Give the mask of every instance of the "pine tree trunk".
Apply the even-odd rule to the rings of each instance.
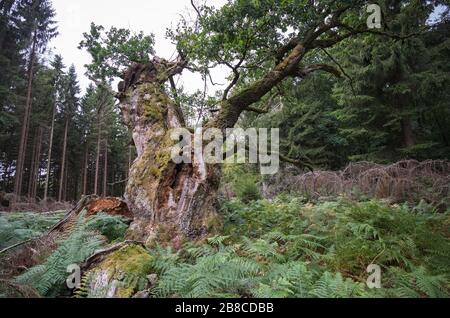
[[[98,125],[98,133],[97,140],[96,159],[96,164],[94,182],[94,194],[97,195],[98,195],[98,185],[99,177],[100,159],[100,155],[101,139],[100,128],[101,130],[100,124],[100,120],[99,118]]]
[[[45,186],[44,193],[44,202],[46,202],[48,197],[49,181],[50,177],[51,161],[53,145],[54,133],[55,120],[57,108],[57,103],[55,102],[53,109],[51,126],[50,131],[49,143],[48,158],[46,174]]]
[[[82,174],[83,176],[83,184],[82,195],[86,195],[87,193],[87,186],[88,168],[88,145],[86,142],[85,151],[84,161]]]
[[[34,70],[36,49],[37,41],[37,33],[35,30],[33,38],[32,46],[29,59],[28,72],[27,94],[22,125],[20,142],[19,147],[18,158],[16,168],[15,180],[14,189],[14,194],[19,198],[22,192],[23,172],[24,165],[25,161],[25,157],[27,145],[27,139],[29,127],[29,123],[32,105],[32,90]]]
[[[95,171],[94,169],[90,169],[89,171],[88,169],[88,180],[92,180],[90,181],[92,182],[88,183],[88,193],[93,194],[95,194],[94,190],[93,181],[95,177]]]
[[[221,167],[206,164],[201,157],[192,164],[175,164],[171,159],[171,150],[175,142],[170,139],[170,129],[182,127],[184,121],[180,112],[175,103],[171,101],[160,82],[154,67],[150,65],[137,65],[129,71],[124,82],[119,85],[122,114],[125,122],[133,132],[133,137],[138,156],[131,168],[125,193],[125,197],[130,209],[134,215],[134,221],[130,228],[130,238],[150,242],[155,240],[169,242],[176,246],[180,244],[185,238],[194,239],[202,238],[217,231],[222,226],[216,210],[216,197],[221,174]]]
[[[66,202],[67,200],[67,190],[69,186],[68,183],[68,161],[66,158],[66,163],[64,179],[63,194],[63,201]]]
[[[37,188],[37,184],[39,172],[40,162],[41,151],[42,141],[42,128],[40,125],[37,130],[36,136],[33,149],[33,154],[30,172],[30,179],[29,183],[28,194],[29,198],[33,198],[34,199],[36,198]]]
[[[108,168],[108,143],[106,139],[105,144],[104,159],[104,163],[103,182],[103,197],[107,197],[108,192],[107,189]]]
[[[97,138],[96,159],[96,163],[94,181],[94,194],[97,195],[99,194],[99,186],[100,170],[100,166],[101,144],[102,127],[103,113],[103,108],[104,106],[102,102],[101,102],[99,106],[97,121]]]
[[[32,197],[35,198],[37,197],[37,193],[38,187],[40,180],[40,168],[42,143],[43,135],[43,129],[40,125],[38,135],[38,142],[36,159],[35,164],[35,172],[34,183],[32,193]]]
[[[115,187],[116,173],[114,170],[112,173],[112,178],[111,191],[111,195],[114,196],[115,196]]]
[[[30,170],[29,175],[28,190],[27,195],[30,200],[32,197],[32,191],[34,183],[35,169],[35,164],[37,148],[37,142],[38,142],[37,138],[34,138],[32,154],[31,159]]]
[[[64,135],[63,148],[63,152],[61,165],[60,184],[59,188],[58,201],[61,202],[63,198],[64,182],[65,175],[66,169],[66,162],[67,144],[68,132],[69,122],[69,118],[67,115],[65,122]]]

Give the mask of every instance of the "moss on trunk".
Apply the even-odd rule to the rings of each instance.
[[[90,298],[131,298],[136,294],[151,287],[147,276],[152,272],[152,262],[153,258],[146,249],[141,246],[135,245],[128,245],[108,255],[102,262],[86,273],[85,278],[85,284],[86,296]]]
[[[167,79],[165,63],[144,66],[137,65],[129,70],[124,82],[119,85],[122,114],[125,122],[133,132],[133,137],[137,150],[138,156],[131,169],[125,195],[128,204],[134,216],[134,221],[129,230],[128,238],[143,241],[150,245],[156,241],[179,246],[186,239],[200,239],[218,231],[221,222],[216,210],[216,198],[221,172],[220,167],[208,165],[201,161],[190,164],[175,164],[171,159],[171,151],[176,142],[170,139],[171,129],[181,128],[184,121],[180,114],[179,108],[169,97],[165,90],[164,83]]]

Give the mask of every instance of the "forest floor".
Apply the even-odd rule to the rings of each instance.
[[[284,194],[270,200],[264,199],[247,201],[237,197],[223,200],[221,212],[226,223],[223,235],[210,238],[202,242],[186,242],[181,250],[176,251],[170,247],[158,246],[144,250],[149,255],[136,277],[143,280],[150,276],[153,281],[152,285],[145,284],[133,285],[134,294],[146,288],[145,297],[398,297],[448,297],[450,290],[450,209],[442,213],[423,201],[416,205],[406,204],[392,204],[384,200],[355,200],[342,196],[311,201],[298,196]],[[82,286],[73,292],[65,287],[67,265],[80,263],[99,249],[123,241],[128,224],[123,217],[98,214],[90,217],[82,213],[72,228],[72,233],[59,242],[53,253],[36,266],[22,271],[17,277],[0,278],[0,295],[22,297],[36,296],[55,297],[94,297],[85,276]],[[64,216],[64,212],[44,214],[26,212],[0,214],[0,249],[43,234]],[[367,270],[372,263],[381,267],[381,288],[370,289],[367,284],[369,274]]]
[[[225,166],[220,199],[220,213],[224,222],[223,234],[196,242],[186,241],[180,249],[159,245],[145,246],[125,239],[132,215],[122,200],[113,198],[99,199],[86,197],[67,214],[65,210],[54,212],[16,212],[0,213],[0,296],[27,297],[104,297],[107,293],[96,288],[95,271],[86,266],[94,261],[99,268],[114,276],[113,287],[119,297],[401,297],[450,297],[450,164],[446,161],[403,161],[392,165],[364,163],[353,164],[338,172],[320,171],[298,175],[286,171],[272,178],[261,178],[251,167]],[[82,268],[81,284],[72,290],[67,287],[68,268],[74,265]],[[31,240],[31,244],[22,252],[14,246]],[[113,252],[106,258],[101,251]]]

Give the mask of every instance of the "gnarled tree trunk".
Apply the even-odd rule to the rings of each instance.
[[[131,168],[125,195],[126,200],[134,216],[134,221],[130,228],[130,239],[142,240],[148,243],[153,241],[168,242],[176,246],[186,239],[199,239],[214,231],[221,225],[216,210],[216,200],[221,171],[220,167],[209,165],[199,158],[191,164],[175,164],[171,158],[172,147],[177,143],[170,138],[171,129],[182,128],[184,121],[180,109],[169,97],[165,90],[164,83],[167,80],[170,66],[167,62],[157,60],[146,65],[138,64],[129,69],[125,75],[125,81],[119,85],[119,98],[124,121],[132,131],[138,156]]]
[[[168,96],[164,89],[164,83],[183,70],[187,63],[180,51],[180,61],[171,63],[156,57],[148,64],[136,64],[124,74],[124,81],[119,84],[119,97],[125,122],[132,130],[138,156],[131,169],[125,196],[130,208],[136,216],[131,228],[132,235],[131,239],[180,242],[184,238],[198,238],[212,232],[218,223],[218,217],[215,206],[221,171],[220,166],[206,164],[202,158],[196,158],[193,164],[175,164],[171,159],[171,151],[174,143],[170,138],[170,129],[182,127],[184,122],[180,109]],[[289,77],[298,77],[303,78],[317,71],[324,71],[340,77],[341,73],[335,66],[324,64],[302,65],[302,61],[309,50],[330,47],[344,39],[339,37],[333,37],[325,41],[317,41],[318,38],[338,25],[340,16],[348,9],[342,8],[332,13],[328,23],[323,23],[307,32],[304,37],[292,40],[281,47],[276,55],[277,64],[260,79],[241,90],[231,91],[239,79],[238,66],[234,69],[235,73],[234,81],[226,89],[216,118],[208,123],[208,127],[220,129],[223,133],[228,128],[234,127],[242,112],[249,111],[262,113],[265,111],[251,106],[262,99],[276,86]],[[298,165],[303,165],[301,161],[280,156],[280,159]],[[227,93],[232,93],[230,98]]]

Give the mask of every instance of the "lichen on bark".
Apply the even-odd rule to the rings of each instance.
[[[171,158],[172,147],[177,143],[170,138],[171,129],[182,128],[184,121],[179,107],[167,94],[164,83],[168,78],[169,63],[158,59],[148,65],[136,64],[125,74],[125,80],[119,86],[119,96],[123,118],[132,133],[138,156],[131,168],[125,194],[125,198],[135,218],[128,233],[128,239],[144,241],[149,245],[158,242],[180,246],[185,239],[200,239],[221,229],[221,222],[216,210],[216,195],[221,173],[220,167],[207,164],[200,158],[191,164],[175,164]]]

